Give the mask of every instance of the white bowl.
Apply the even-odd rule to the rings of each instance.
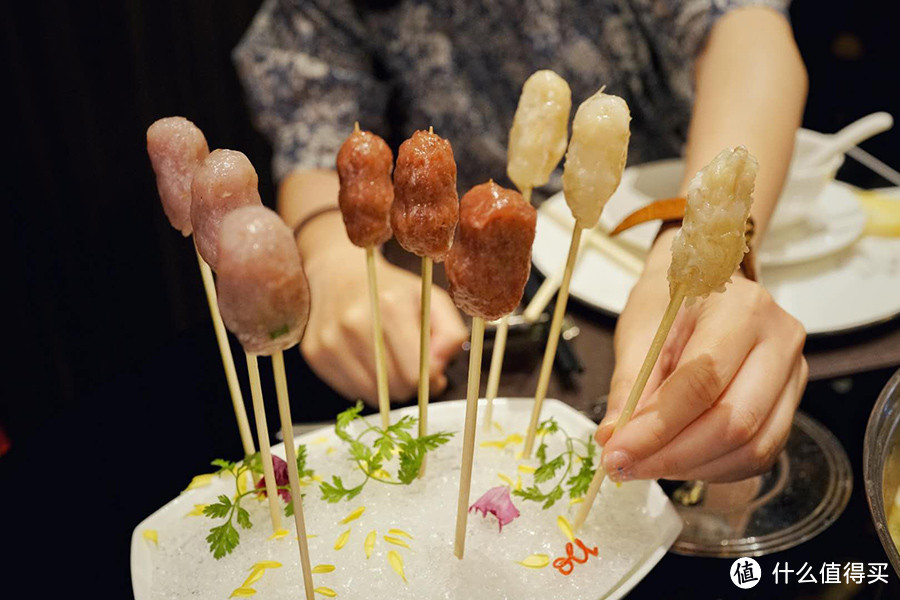
[[[784,187],[778,204],[770,222],[770,228],[774,230],[786,228],[795,225],[808,217],[814,206],[816,200],[828,184],[834,180],[837,171],[844,162],[844,154],[835,155],[831,160],[823,164],[810,166],[804,160],[830,139],[830,135],[800,128],[797,132],[792,160]]]

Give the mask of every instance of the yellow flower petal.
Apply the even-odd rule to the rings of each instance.
[[[519,564],[526,567],[534,569],[538,569],[546,567],[549,564],[550,560],[549,556],[545,554],[533,554],[520,561],[515,561]]]
[[[312,480],[316,482],[320,482],[323,481],[323,477],[317,474],[313,474],[311,477]]]
[[[287,529],[279,529],[273,533],[268,539],[271,540],[281,539],[290,533]]]
[[[310,442],[311,444],[316,445],[322,444],[328,442],[328,438],[325,436],[320,436]]]
[[[252,596],[256,594],[256,590],[251,588],[240,587],[240,588],[235,589],[229,597],[230,598],[239,598],[248,597]]]
[[[514,481],[508,476],[502,473],[497,473],[498,477],[505,483],[510,486],[514,486]]]
[[[577,497],[579,498],[574,498],[569,501],[569,505],[571,506],[580,503],[584,501],[584,497]]]
[[[377,533],[376,530],[371,530],[367,535],[364,542],[364,550],[368,560],[371,556],[374,549],[377,537]]]
[[[405,537],[409,539],[414,539],[412,535],[401,529],[392,528],[387,532],[392,535]]]
[[[184,491],[186,491],[205,486],[210,485],[215,475],[214,473],[207,473],[203,474],[194,476]]]
[[[501,433],[505,432],[502,426],[499,422],[495,421],[493,421],[491,425]]]
[[[407,582],[404,572],[403,567],[403,562],[402,558],[399,553],[393,550],[388,552],[387,557],[388,562],[394,571],[402,578],[404,582]]]
[[[379,469],[372,472],[373,478],[389,480],[393,478],[390,473],[383,469]]]
[[[252,484],[252,475],[248,472],[242,474],[238,479],[237,484],[238,493],[241,494],[245,493],[248,489],[248,483]]]
[[[559,528],[563,534],[570,542],[574,542],[575,538],[572,527],[568,520],[562,515],[557,516],[557,524]]]
[[[383,536],[383,539],[387,542],[391,544],[403,547],[408,549],[410,548],[407,542],[399,538],[385,535],[387,536]]]
[[[326,455],[330,455],[336,452],[336,448],[332,446],[330,446],[326,448]]]
[[[324,586],[321,586],[314,589],[314,592],[330,598],[336,597],[337,593],[332,589]]]
[[[518,470],[523,473],[530,474],[534,473],[536,470],[536,468],[532,466],[528,465],[518,465]]]
[[[202,516],[204,509],[209,505],[205,504],[193,504],[194,508],[185,515],[188,516]]]
[[[241,588],[247,588],[254,583],[260,580],[263,576],[266,570],[265,568],[254,568],[251,572],[247,579],[242,583]]]
[[[268,561],[262,561],[255,563],[252,567],[252,569],[261,569],[280,568],[284,565],[277,561],[270,560]]]
[[[314,574],[320,574],[333,572],[335,569],[335,565],[325,564],[320,564],[312,568],[311,572]]]
[[[146,529],[142,531],[142,535],[145,539],[154,543],[158,545],[158,534],[157,530],[153,529]]]
[[[336,541],[334,545],[334,550],[341,550],[346,544],[349,539],[351,532],[350,528],[339,536]]]
[[[521,491],[523,487],[521,476],[517,476],[517,478],[515,486],[515,490]]]
[[[341,524],[346,524],[360,517],[366,510],[365,506],[360,506],[352,511],[339,522]]]

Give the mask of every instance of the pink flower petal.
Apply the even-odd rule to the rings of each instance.
[[[285,486],[289,485],[288,465],[284,460],[277,456],[272,455],[272,459],[276,483],[277,486]],[[289,489],[279,489],[277,494],[286,502],[291,502],[291,495]],[[256,485],[256,488],[260,490],[259,496],[266,497],[265,480],[263,476]]]
[[[520,516],[520,512],[513,504],[510,495],[508,486],[498,486],[490,489],[469,507],[469,512],[476,511],[481,511],[485,518],[489,512],[498,518],[499,525],[499,529],[502,533],[502,527]]]

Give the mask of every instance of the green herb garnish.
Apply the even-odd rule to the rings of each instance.
[[[285,324],[277,329],[269,332],[270,338],[274,340],[282,336],[287,334],[290,330],[289,324]]]
[[[454,433],[440,432],[414,438],[410,432],[416,425],[418,419],[406,415],[385,430],[368,424],[355,438],[347,430],[351,423],[358,419],[364,404],[360,402],[355,406],[339,414],[336,419],[335,434],[348,445],[349,459],[354,461],[365,477],[359,484],[348,488],[339,476],[332,476],[332,481],[319,483],[323,500],[333,503],[351,499],[358,495],[370,480],[392,485],[408,485],[416,479],[426,453],[450,441]],[[397,456],[396,478],[392,477],[385,469]],[[365,436],[375,436],[369,444],[362,442]]]
[[[248,456],[240,463],[215,458],[211,464],[220,468],[217,474],[228,472],[234,477],[236,491],[233,499],[224,494],[217,497],[217,502],[204,506],[203,515],[213,519],[225,519],[222,523],[211,528],[206,540],[215,559],[219,559],[233,551],[240,544],[240,535],[238,527],[249,530],[252,526],[249,512],[241,506],[242,500],[248,496],[261,494],[262,490],[255,487],[243,490],[239,482],[250,474],[263,474],[262,459],[258,452]],[[301,478],[314,476],[314,471],[306,466],[307,450],[302,443],[297,449],[296,467]],[[285,507],[285,516],[293,515],[293,499]],[[276,486],[278,490],[289,490],[289,484],[285,482]],[[285,475],[281,478],[286,479],[286,470],[282,470]]]
[[[544,503],[542,509],[550,508],[567,493],[570,499],[582,497],[586,493],[594,473],[593,460],[596,455],[597,448],[590,434],[586,440],[570,437],[551,417],[540,424],[538,430],[540,434],[540,442],[535,455],[540,463],[533,475],[533,485],[520,490],[513,490],[513,494],[526,500]],[[546,442],[547,437],[561,433],[565,438],[565,451],[550,459],[547,456],[548,446]],[[553,485],[546,493],[538,485],[553,480]],[[581,466],[575,466],[579,460]],[[556,474],[562,469],[561,475]]]

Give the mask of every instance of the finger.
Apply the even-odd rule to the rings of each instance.
[[[629,327],[616,333],[627,338],[627,346],[617,354],[606,413],[595,434],[595,439],[601,446],[605,445],[612,434],[622,409],[626,402],[654,337],[655,331],[643,323],[639,331]],[[650,394],[656,391],[664,379],[672,372],[680,357],[687,339],[689,339],[694,327],[694,319],[683,309],[679,314],[666,341],[639,400],[638,408]]]
[[[751,441],[732,452],[700,466],[675,475],[671,478],[679,480],[700,480],[712,482],[728,482],[742,480],[766,471],[774,464],[787,441],[792,426],[794,414],[803,394],[808,374],[808,367],[805,360],[801,359],[777,405],[758,433]]]
[[[684,347],[677,367],[648,398],[632,419],[610,438],[603,451],[603,464],[612,479],[617,480],[637,462],[660,450],[686,427],[715,404],[757,340],[757,328],[750,323],[748,315],[734,314],[729,310],[707,310],[699,316],[694,331]]]
[[[767,338],[753,348],[717,404],[689,425],[669,443],[651,456],[632,465],[630,476],[637,479],[666,477],[673,473],[684,472],[732,452],[754,438],[776,405],[799,363],[799,348],[786,350],[780,339]]]
[[[328,345],[324,346],[319,341],[305,340],[302,346],[302,352],[307,363],[315,370],[317,374],[340,394],[349,399],[363,399],[368,405],[373,406],[377,405],[376,397],[377,392],[374,380],[374,374],[365,368],[355,355],[346,353],[342,356]]]
[[[457,309],[448,294],[440,288],[434,287],[432,294],[431,317],[431,326],[430,363],[432,376],[443,373],[451,359],[462,351],[463,344],[467,340],[469,332]]]

